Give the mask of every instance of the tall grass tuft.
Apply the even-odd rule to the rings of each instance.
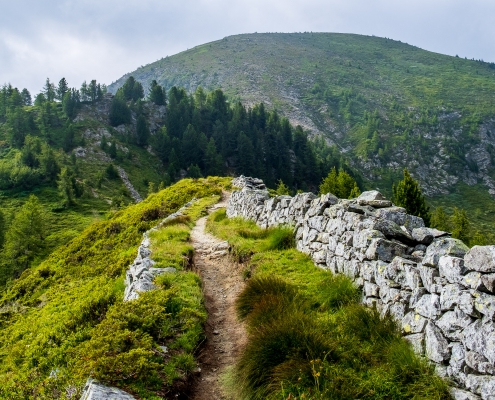
[[[298,295],[298,291],[296,287],[288,283],[282,279],[276,276],[263,276],[250,279],[236,301],[236,311],[238,316],[241,320],[246,318],[253,310],[268,303],[273,303],[277,302],[281,304],[288,304],[293,302],[294,298]]]
[[[275,227],[267,230],[268,236],[268,241],[264,249],[265,250],[286,250],[295,247],[295,240],[294,235],[293,228],[287,227]]]

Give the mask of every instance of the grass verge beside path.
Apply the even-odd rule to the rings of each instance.
[[[206,213],[206,207],[217,202],[224,188],[229,185],[229,178],[209,178],[197,180],[186,179],[158,193],[152,195],[142,202],[118,212],[109,220],[93,224],[77,237],[53,253],[37,267],[24,272],[0,299],[0,399],[74,399],[79,397],[84,381],[91,376],[108,384],[118,386],[142,399],[168,398],[185,389],[188,373],[197,366],[193,354],[203,338],[203,325],[206,318],[199,276],[187,269],[192,251],[189,241],[189,232],[198,218]],[[186,217],[180,217],[150,235],[152,243],[153,257],[157,262],[157,267],[174,267],[179,271],[156,278],[159,289],[142,294],[137,300],[123,303],[125,271],[135,258],[143,234],[166,216],[178,209],[194,197],[199,198],[185,213]]]
[[[227,391],[237,399],[350,399],[450,399],[446,384],[423,359],[415,355],[409,343],[403,339],[395,323],[390,318],[380,319],[378,311],[359,305],[360,294],[349,279],[317,268],[309,257],[293,248],[292,228],[261,229],[252,222],[237,218],[231,219],[226,218],[225,210],[219,210],[209,216],[207,229],[215,235],[228,241],[232,245],[234,257],[249,264],[244,275],[249,279],[236,304],[238,317],[246,322],[249,335],[248,342],[237,363],[225,379]]]

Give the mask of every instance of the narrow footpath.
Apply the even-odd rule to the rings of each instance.
[[[205,231],[206,217],[199,219],[191,234],[191,240],[195,250],[194,261],[195,266],[203,281],[203,290],[206,308],[208,315],[206,326],[207,342],[200,352],[198,359],[200,364],[201,372],[192,389],[190,399],[199,400],[230,400],[222,393],[219,380],[226,367],[233,365],[239,351],[245,343],[246,335],[243,325],[238,322],[235,312],[234,303],[244,284],[239,266],[229,258],[228,243],[220,240]],[[224,193],[222,201],[211,208],[210,212],[227,205],[228,194]]]

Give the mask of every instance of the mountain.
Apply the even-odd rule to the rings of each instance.
[[[398,180],[405,166],[419,180],[432,205],[442,205],[451,210],[455,206],[465,208],[481,228],[488,229],[495,214],[495,64],[432,53],[399,41],[383,38],[346,34],[323,33],[263,34],[258,33],[233,36],[199,46],[139,68],[111,84],[108,89],[114,93],[130,75],[147,87],[153,79],[165,87],[181,86],[192,92],[199,86],[209,89],[221,88],[232,101],[240,100],[247,105],[263,102],[286,117],[295,125],[300,124],[314,136],[320,135],[347,157],[352,166],[364,176],[369,188],[378,188],[390,196],[392,183]]]

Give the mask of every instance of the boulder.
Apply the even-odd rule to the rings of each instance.
[[[431,287],[431,286],[435,284],[434,278],[439,276],[439,272],[438,269],[425,266],[426,265],[421,265],[420,267],[419,265],[419,270],[423,285],[426,289],[427,291],[432,292]]]
[[[425,256],[423,260],[423,264],[427,266],[433,267],[437,267],[441,256],[449,256],[461,258],[468,252],[469,248],[461,241],[457,239],[449,238],[441,238],[433,241],[433,243],[427,248]]]
[[[442,363],[450,359],[450,353],[449,344],[439,329],[431,321],[427,323],[425,330],[425,340],[426,356],[431,360],[438,363]]]
[[[486,358],[480,354],[472,351],[468,351],[465,355],[465,360],[467,365],[474,370],[480,373],[488,374],[492,375],[495,374],[495,366],[488,362]]]
[[[463,276],[460,282],[465,287],[484,292],[489,293],[495,293],[495,273],[489,274],[483,274],[479,272],[475,272],[473,271]]]
[[[439,296],[435,294],[426,294],[420,298],[420,300],[416,303],[415,312],[418,314],[430,319],[436,319],[441,315]]]
[[[440,307],[442,311],[453,310],[458,303],[462,293],[462,287],[457,284],[449,284],[442,288],[440,296]]]
[[[450,234],[433,228],[419,227],[421,228],[416,228],[412,230],[412,236],[416,242],[427,245],[431,244],[434,239],[442,237],[450,236]]]
[[[397,242],[395,242],[380,238],[374,238],[366,252],[366,258],[370,260],[381,260],[387,262],[391,261],[397,256],[402,256],[406,254],[408,249],[407,246]]]
[[[485,316],[490,320],[494,320],[495,314],[495,296],[473,290],[470,291],[470,292],[474,298],[474,303],[475,309]]]
[[[482,395],[481,399],[485,400],[486,399],[493,400],[493,392],[488,391],[494,386],[495,381],[495,377],[479,375],[469,374],[466,378],[465,385],[467,389],[477,394]],[[484,392],[484,397],[483,394],[483,390]]]
[[[423,220],[419,217],[407,214],[403,208],[395,207],[389,208],[383,208],[376,211],[376,217],[395,222],[398,226],[404,226],[411,231],[416,228],[420,228],[425,226]]]
[[[409,312],[409,313],[405,315],[401,322],[402,330],[406,333],[422,333],[427,323],[427,319],[418,314],[413,312]]]
[[[469,326],[473,322],[473,318],[472,318],[458,308],[457,308],[452,311],[449,311],[445,313],[436,321],[436,325],[440,328],[445,337],[451,340],[458,341],[462,340],[462,334],[463,330]]]
[[[459,283],[463,280],[463,276],[467,271],[464,265],[464,260],[461,258],[449,256],[441,256],[438,261],[439,273],[440,277],[445,277],[449,283]]]
[[[495,273],[495,246],[475,246],[469,250],[464,258],[465,262],[466,268],[471,271],[476,271],[484,273]]]

